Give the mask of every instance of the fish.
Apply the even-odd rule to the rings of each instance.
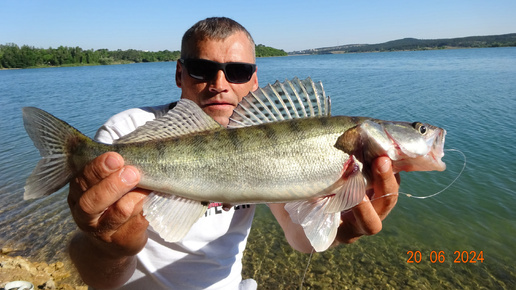
[[[114,151],[122,155],[126,164],[136,167],[141,173],[139,187],[153,191],[144,201],[143,212],[152,227],[167,242],[178,242],[185,236],[191,227],[204,213],[211,202],[234,204],[267,203],[286,203],[285,208],[293,221],[301,225],[315,250],[324,251],[333,243],[340,221],[340,213],[360,203],[371,186],[371,162],[379,156],[388,156],[392,161],[394,171],[443,171],[447,167],[442,160],[446,130],[426,123],[387,121],[366,117],[344,116],[331,116],[331,102],[321,82],[315,83],[309,78],[302,81],[297,78],[268,85],[248,94],[235,109],[226,128],[217,123],[192,101],[182,98],[173,109],[163,116],[142,126],[111,144],[105,144],[92,140],[67,123],[38,108],[25,106],[22,110],[25,129],[42,157],[27,180],[24,189],[24,199],[32,199],[49,195],[63,187],[91,161],[105,152]]]

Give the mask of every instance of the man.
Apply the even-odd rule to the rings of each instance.
[[[87,165],[71,184],[68,199],[72,214],[78,226],[82,231],[73,238],[69,248],[71,258],[86,283],[97,288],[115,288],[125,284],[126,289],[177,288],[256,288],[255,281],[241,281],[241,260],[254,212],[254,205],[229,208],[225,205],[216,205],[194,225],[183,241],[176,243],[167,243],[148,227],[148,223],[142,215],[142,202],[149,192],[136,187],[141,176],[136,168],[124,165],[124,159],[116,153],[110,152],[100,156]],[[226,126],[234,109],[244,96],[258,88],[255,64],[254,42],[248,32],[239,24],[228,18],[209,18],[196,24],[186,32],[182,40],[181,59],[177,62],[176,83],[182,90],[181,97],[195,102],[209,115],[222,125]],[[363,235],[374,234],[381,230],[382,221],[396,203],[397,196],[392,195],[369,202],[368,197],[352,210],[342,216],[342,222],[335,243],[351,243]],[[166,105],[157,107],[128,110],[112,117],[98,132],[96,138],[100,141],[109,143],[132,131],[137,127],[164,114],[172,106]],[[270,209],[283,229],[287,240],[294,249],[304,252],[310,252],[312,248],[300,225],[293,223],[281,204],[270,204]],[[375,197],[398,191],[398,182],[392,172],[390,160],[386,158],[378,158],[373,165],[374,193]],[[230,62],[245,63],[239,67],[216,66]]]

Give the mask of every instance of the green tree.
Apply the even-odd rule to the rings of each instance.
[[[94,49],[84,50],[78,46],[74,47],[59,46],[58,48],[49,47],[48,49],[38,48],[26,45],[20,47],[12,42],[5,45],[0,45],[0,68],[21,68],[45,66],[79,65],[92,64],[106,64],[133,62],[173,61],[178,59],[180,55],[180,51],[168,51],[168,50],[153,52],[130,49],[125,51],[121,50],[111,51],[104,49],[92,50]]]
[[[278,49],[266,46],[262,44],[257,44],[259,45],[255,46],[255,53],[257,57],[263,57],[282,56],[287,56],[287,53],[283,50]]]
[[[21,61],[21,56],[19,47],[15,44],[13,43],[9,43],[3,46],[2,47],[2,67],[7,68],[21,68],[23,64]]]

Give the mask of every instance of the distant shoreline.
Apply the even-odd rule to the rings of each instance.
[[[142,62],[125,61],[121,62],[114,62],[107,64],[96,63],[94,64],[79,63],[75,64],[70,64],[57,66],[49,65],[41,65],[22,68],[0,68],[0,72],[2,70],[13,70],[28,69],[49,68],[70,67],[96,66],[111,65],[131,64],[144,63],[156,63],[171,62],[175,62],[175,60],[171,61],[166,60],[168,61],[164,61]],[[257,58],[281,57],[285,57],[289,55],[278,55],[276,56],[260,56],[262,57],[257,56]]]
[[[379,53],[400,52],[421,51],[446,50],[465,49],[472,49],[493,48],[499,48],[497,47],[447,47],[445,48],[430,48],[422,49],[404,50],[400,50],[378,51],[365,51],[355,52],[337,51],[333,51],[328,53],[314,54],[305,53],[303,54],[290,54],[287,56],[296,56],[317,55],[325,55],[346,54],[352,54],[373,53]],[[514,46],[509,46],[512,47]]]
[[[516,32],[511,34],[482,36],[477,36],[446,39],[423,39],[407,38],[376,44],[353,44],[329,47],[316,48],[289,52],[289,55],[305,55],[334,54],[353,53],[376,52],[409,51],[437,50],[475,48],[508,47],[516,47]]]
[[[181,56],[180,51],[169,51],[167,50],[155,52],[137,50],[131,49],[123,51],[121,50],[111,51],[107,49],[89,50],[85,50],[79,47],[67,47],[61,46],[57,48],[50,48],[46,49],[25,45],[19,46],[13,43],[9,43],[5,45],[0,45],[0,69],[29,68],[64,67],[77,66],[101,65],[158,62],[177,61]],[[262,57],[285,56],[289,55],[285,51],[260,44],[255,46],[255,53],[256,57]]]
[[[371,53],[381,53],[411,51],[418,51],[441,50],[469,49],[488,48],[497,48],[495,47],[447,47],[445,48],[431,48],[412,50],[401,50],[379,51],[367,51],[355,52],[335,51],[326,53],[312,54],[307,53],[301,54],[293,54],[289,53],[286,57],[292,56],[322,55],[348,54]],[[94,66],[112,65],[131,64],[141,63],[139,62],[118,62],[120,63],[102,64],[77,64],[73,65],[51,66],[52,65],[46,66],[40,66],[21,68],[0,68],[0,70],[12,70],[29,69],[48,68],[71,67]],[[269,57],[284,57],[286,56],[266,56]],[[172,62],[170,61],[156,61],[159,62]],[[266,58],[264,57],[257,57],[260,58]]]
[[[2,70],[15,70],[30,69],[49,68],[54,68],[71,67],[75,67],[94,66],[115,65],[128,64],[134,64],[138,62],[120,62],[120,63],[100,64],[101,63],[95,64],[86,64],[82,63],[66,65],[55,66],[49,65],[42,65],[30,67],[20,68],[0,68],[0,72]],[[160,61],[163,62],[171,62],[169,61]]]

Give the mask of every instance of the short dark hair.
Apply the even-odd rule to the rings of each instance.
[[[251,44],[254,56],[255,43],[249,32],[239,23],[227,17],[210,17],[212,18],[207,18],[198,22],[185,32],[182,39],[181,50],[181,58],[185,59],[186,58],[193,57],[192,52],[193,47],[189,47],[192,45],[196,45],[198,42],[209,39],[214,40],[222,40],[232,35],[237,32],[243,32],[247,37]]]

